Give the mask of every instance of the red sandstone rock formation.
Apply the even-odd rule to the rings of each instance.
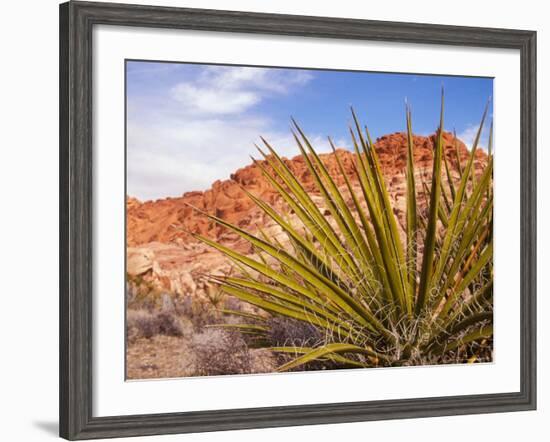
[[[260,212],[242,189],[243,188],[272,205],[277,205],[280,201],[280,197],[264,178],[258,166],[252,164],[235,171],[229,180],[217,180],[209,190],[187,192],[180,197],[143,202],[129,196],[127,202],[127,239],[129,247],[156,241],[164,243],[187,243],[191,239],[186,231],[203,234],[218,240],[225,230],[208,221],[205,217],[188,206],[191,205],[242,227],[251,227],[253,222],[257,222]],[[375,144],[383,172],[391,188],[402,182],[407,158],[406,133],[395,133],[379,138]],[[428,137],[414,136],[415,149],[414,151],[416,171],[430,175],[435,135]],[[297,156],[285,161],[294,174],[305,186],[307,190],[314,191],[315,185],[302,156]],[[444,133],[445,151],[451,170],[457,170],[457,158],[452,134]],[[333,154],[325,154],[320,156],[338,185],[343,186],[344,182]],[[353,171],[354,153],[340,148],[337,153],[342,161],[346,171],[353,181],[357,179]],[[458,140],[458,148],[461,164],[465,164],[469,154],[464,144]],[[478,150],[476,156],[476,170],[483,167],[485,152]]]
[[[127,271],[130,276],[138,275],[158,289],[179,296],[205,296],[209,288],[204,274],[226,274],[231,271],[231,263],[220,253],[193,238],[187,232],[200,233],[243,253],[252,253],[248,244],[234,233],[220,227],[195,210],[190,205],[222,218],[247,230],[255,231],[258,225],[271,237],[286,241],[279,226],[261,212],[244,192],[243,188],[279,210],[284,207],[282,199],[263,176],[259,166],[252,164],[235,171],[229,180],[215,181],[209,190],[188,192],[179,197],[143,202],[131,197],[127,198]],[[382,171],[386,178],[394,210],[400,220],[404,221],[406,202],[406,187],[405,172],[407,156],[407,137],[403,132],[380,137],[375,144]],[[422,199],[422,181],[429,183],[431,173],[435,137],[414,136],[414,158],[417,175],[419,209],[426,208],[426,201]],[[284,160],[292,172],[311,194],[315,202],[322,208],[323,204],[322,198],[316,193],[315,185],[302,156]],[[445,154],[454,178],[458,176],[458,162],[453,135],[444,132]],[[347,150],[338,149],[337,153],[354,187],[359,185],[353,166],[355,154]],[[340,189],[345,185],[333,153],[321,155],[322,160]],[[486,161],[486,154],[478,149],[475,159],[475,172],[480,173]],[[470,152],[462,142],[458,141],[457,146],[461,164],[465,165]]]

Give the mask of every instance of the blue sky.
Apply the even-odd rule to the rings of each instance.
[[[350,147],[348,127],[351,122],[350,106],[354,107],[363,123],[367,123],[373,137],[405,130],[405,99],[412,106],[413,130],[418,135],[432,134],[438,124],[441,87],[445,88],[445,130],[456,130],[458,135],[468,146],[472,142],[487,100],[492,96],[493,79],[483,78],[361,72],[204,65],[127,61],[127,126],[128,194],[144,200],[180,195],[186,191],[207,189],[215,179],[227,179],[233,171],[250,163],[249,155],[256,155],[254,144],[261,134],[283,155],[292,157],[298,153],[290,132],[290,116],[296,118],[319,152],[328,151],[327,136],[331,136],[338,147]],[[485,146],[488,134],[486,130],[480,143]]]

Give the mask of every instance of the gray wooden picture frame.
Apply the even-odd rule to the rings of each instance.
[[[536,33],[531,31],[387,22],[364,20],[265,14],[71,1],[60,5],[60,337],[60,436],[70,440],[286,426],[467,414],[532,410],[536,408]],[[97,24],[282,35],[495,48],[512,48],[520,51],[521,87],[521,279],[521,390],[517,392],[446,397],[390,400],[158,414],[97,417],[92,416],[92,249],[92,175],[94,165],[92,151],[92,29]]]

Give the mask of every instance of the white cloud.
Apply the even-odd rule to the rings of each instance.
[[[311,74],[298,70],[280,70],[268,68],[235,67],[215,66],[210,66],[205,69],[199,81],[208,83],[222,89],[236,90],[243,89],[256,89],[264,91],[269,91],[277,93],[287,93],[291,87],[305,84],[313,78]]]
[[[250,156],[260,156],[253,144],[260,143],[259,135],[263,136],[284,156],[295,157],[299,152],[290,130],[275,130],[273,122],[262,113],[262,107],[257,105],[267,98],[288,94],[313,79],[310,74],[300,71],[238,67],[210,66],[204,68],[192,78],[165,89],[164,94],[156,92],[154,96],[130,96],[128,102],[128,137],[127,174],[128,194],[144,200],[178,196],[187,191],[208,189],[217,179],[227,179],[234,171],[251,163]],[[318,136],[313,135],[310,140],[321,152],[329,150],[328,142]]]
[[[183,109],[188,113],[213,114],[237,114],[242,113],[259,103],[267,96],[275,94],[287,94],[292,87],[306,84],[313,76],[302,71],[280,71],[272,69],[241,67],[211,66],[204,69],[201,75],[194,79],[182,82],[173,87],[171,91],[171,97],[181,103]]]
[[[299,154],[299,150],[291,133],[273,130],[270,120],[258,118],[240,118],[238,122],[224,119],[199,119],[183,122],[173,119],[161,119],[158,123],[145,126],[130,124],[128,128],[128,194],[143,200],[162,198],[169,196],[179,196],[187,191],[208,189],[215,180],[229,179],[231,173],[251,163],[250,155],[258,159],[260,155],[254,146],[255,142],[261,147],[260,134],[283,156],[293,157]],[[310,141],[319,153],[330,152],[330,147],[325,137],[315,134],[308,134]],[[336,146],[345,147],[346,143],[342,140],[335,140]]]
[[[457,138],[463,141],[466,146],[471,149],[474,143],[479,127],[479,125],[471,124],[471,123],[466,126],[466,128],[459,133],[457,133]],[[488,141],[488,132],[487,127],[484,127],[479,141],[478,148],[487,149]]]
[[[188,84],[180,84],[173,88],[172,93],[174,98],[184,104],[191,111],[209,114],[225,114],[242,113],[260,101],[260,97],[255,93],[246,91],[218,89],[214,88],[203,88]]]

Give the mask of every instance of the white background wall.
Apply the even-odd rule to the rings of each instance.
[[[54,0],[28,0],[17,2],[6,2],[2,5],[0,33],[0,275],[0,439],[8,441],[39,441],[55,438],[57,433],[58,284],[58,3]],[[550,236],[543,227],[549,223],[548,194],[550,187],[550,174],[543,172],[550,166],[549,139],[546,129],[550,117],[548,80],[550,76],[550,17],[545,2],[532,0],[491,2],[464,0],[457,2],[425,1],[361,2],[350,0],[331,2],[284,0],[237,0],[133,1],[136,3],[372,19],[528,29],[538,30],[538,119],[539,173],[538,184],[539,266],[539,410],[535,412],[332,425],[149,438],[145,440],[223,441],[237,439],[241,441],[317,440],[321,441],[363,439],[438,441],[491,440],[506,441],[529,440],[538,441],[547,440],[550,427],[550,389],[546,374],[550,367],[549,345],[550,325],[546,318],[550,305],[547,295],[550,284],[546,278],[550,255]]]

